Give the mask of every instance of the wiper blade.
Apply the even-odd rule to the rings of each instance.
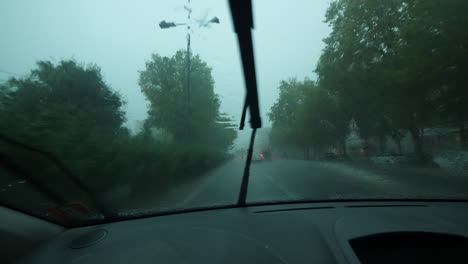
[[[26,180],[32,184],[34,188],[35,188],[40,192],[46,195],[48,199],[58,204],[64,204],[65,200],[60,197],[57,193],[46,186],[46,185],[32,177],[24,170],[14,162],[8,157],[0,153],[0,166],[6,170],[16,175],[22,179]]]
[[[238,205],[243,207],[246,203],[246,197],[248,188],[250,169],[255,138],[256,130],[261,127],[261,121],[259,107],[258,91],[257,86],[254,55],[251,30],[253,27],[253,17],[251,0],[229,0],[230,7],[235,29],[238,39],[244,74],[246,89],[246,96],[240,123],[241,131],[244,127],[247,109],[249,109],[250,115],[250,123],[253,130],[251,137],[243,176],[239,196]]]
[[[253,18],[251,1],[249,0],[241,1],[243,0],[230,0],[230,6],[234,24],[235,30],[237,34],[239,46],[240,49],[246,88],[246,96],[241,123],[242,130],[245,117],[245,113],[248,107],[250,114],[250,121],[251,127],[255,129],[261,127],[261,121],[259,109],[258,89],[257,88],[255,65],[251,30],[253,27]]]
[[[86,194],[93,203],[97,210],[106,218],[112,219],[113,214],[94,194],[79,177],[78,177],[69,169],[56,157],[52,154],[43,150],[37,148],[18,141],[3,134],[0,134],[0,140],[4,142],[24,149],[29,151],[34,152],[39,154],[45,158],[50,161],[60,170],[77,186]],[[31,181],[31,183],[36,185],[36,187],[44,191],[47,191],[48,196],[53,198],[53,200],[57,201],[61,201],[62,199],[58,197],[52,192],[46,188],[41,184],[37,185],[37,181]],[[21,172],[17,170],[12,170],[13,166],[8,166],[11,171]],[[3,162],[4,165],[10,163]],[[7,161],[4,158],[3,161]],[[21,174],[25,176],[22,172]]]
[[[255,139],[256,131],[258,129],[253,129],[251,136],[250,143],[247,155],[247,158],[245,166],[240,190],[239,194],[238,203],[239,206],[245,206],[249,180],[250,176],[250,168],[253,152],[253,148]]]
[[[248,100],[247,95],[244,102],[244,104],[243,109],[240,122],[240,126],[239,129],[242,130],[244,129],[245,123],[246,114],[248,106]]]

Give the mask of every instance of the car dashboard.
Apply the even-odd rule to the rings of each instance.
[[[223,263],[423,263],[468,263],[468,202],[392,202],[355,202],[280,204],[224,209],[208,210],[137,219],[69,229],[37,248],[18,262],[21,263]]]

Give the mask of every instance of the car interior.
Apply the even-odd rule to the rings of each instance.
[[[3,259],[22,257],[19,263],[154,263],[260,263],[464,263],[468,261],[466,254],[468,246],[466,220],[468,216],[466,202],[424,202],[416,201],[358,202],[337,202],[261,205],[178,213],[68,229],[7,209],[2,209],[2,231]]]
[[[245,119],[249,116],[252,131],[237,204],[210,208],[199,208],[141,216],[131,216],[121,219],[109,217],[90,224],[64,226],[6,205],[0,206],[0,263],[172,263],[373,263],[468,263],[468,202],[458,200],[407,200],[403,199],[385,200],[345,200],[301,201],[266,203],[247,203],[246,198],[249,186],[250,166],[253,160],[256,129],[263,127],[260,115],[252,31],[254,27],[251,1],[228,0],[240,51],[246,90],[240,125],[241,131],[245,126]],[[51,158],[41,154],[46,159]]]

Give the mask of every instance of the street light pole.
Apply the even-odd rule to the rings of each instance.
[[[190,32],[188,32],[187,35],[187,84],[186,88],[187,100],[187,140],[189,140],[191,136],[190,132],[191,130],[191,123],[190,125],[191,117],[191,62],[190,47],[191,39]]]
[[[187,101],[187,133],[186,137],[187,141],[190,141],[191,137],[191,119],[192,121],[191,114],[191,63],[190,46],[191,42],[190,27],[190,23],[191,13],[192,11],[190,7],[187,7],[186,9],[188,13],[187,20],[187,50],[186,54],[187,58],[187,89],[186,93]],[[190,0],[188,0],[188,4],[190,4]]]
[[[187,58],[187,81],[185,93],[186,95],[186,119],[187,117],[186,124],[187,128],[186,129],[186,137],[189,141],[191,134],[190,135],[191,128],[190,124],[191,116],[191,52],[190,45],[191,47],[190,23],[190,19],[192,10],[188,7],[184,7],[188,12],[188,19],[187,23],[180,23],[168,22],[164,20],[159,23],[159,26],[161,29],[165,29],[182,25],[187,25],[187,50],[186,54]],[[205,26],[211,23],[221,23],[217,17],[213,17],[212,19],[201,25]],[[189,5],[191,0],[188,0]]]

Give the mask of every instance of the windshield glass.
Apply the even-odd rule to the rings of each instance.
[[[251,133],[249,125],[240,132],[239,126],[246,93],[240,53],[228,2],[215,0],[141,1],[134,3],[122,1],[42,1],[1,1],[0,6],[0,25],[2,36],[0,55],[0,200],[6,206],[65,225],[78,225],[190,209],[237,205]],[[262,128],[256,132],[247,195],[247,204],[298,201],[413,199],[439,199],[462,200],[468,198],[468,116],[467,61],[466,0],[389,1],[359,0],[299,1],[253,1],[254,28],[252,32]]]

